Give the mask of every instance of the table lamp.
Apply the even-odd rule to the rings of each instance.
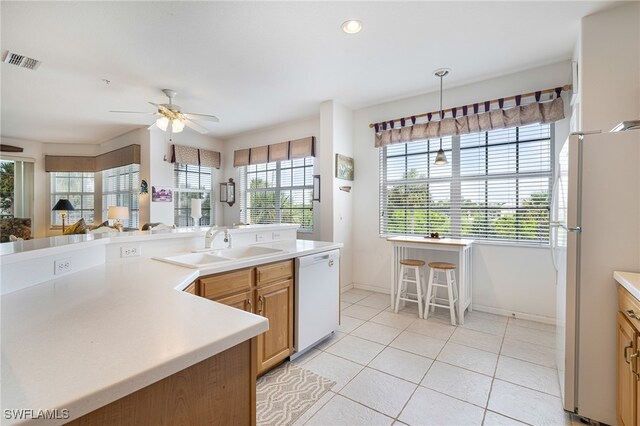
[[[62,230],[64,234],[65,228],[65,220],[66,212],[75,210],[73,206],[68,199],[59,199],[52,209],[52,211],[60,211],[61,216],[62,220]]]
[[[114,219],[114,226],[118,231],[122,232],[123,225],[121,224],[120,219],[129,219],[129,211],[128,207],[118,206],[112,206],[108,208],[108,214],[107,219]]]
[[[201,207],[202,209],[201,199],[197,198],[193,198],[192,200],[191,198],[191,210],[190,208],[191,214],[192,219],[193,218],[194,222],[194,226],[199,229],[199,220],[202,216],[202,214]]]

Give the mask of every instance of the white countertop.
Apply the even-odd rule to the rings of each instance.
[[[2,408],[47,409],[70,409],[71,419],[55,421],[46,424],[60,424],[85,414],[238,344],[267,330],[268,322],[265,318],[179,291],[199,276],[341,248],[343,244],[297,240],[263,245],[287,250],[274,256],[232,262],[203,270],[191,269],[143,258],[125,262],[114,262],[71,274],[0,297],[2,326]]]
[[[633,296],[640,301],[640,273],[629,272],[619,271],[614,271],[614,279],[628,291]]]

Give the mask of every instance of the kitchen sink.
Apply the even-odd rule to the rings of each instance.
[[[162,261],[185,267],[197,269],[206,266],[210,266],[219,262],[231,261],[232,259],[216,255],[209,252],[204,253],[191,253],[173,256],[153,258],[156,260]]]
[[[247,258],[267,256],[282,252],[284,250],[278,249],[265,247],[253,246],[249,246],[245,247],[242,247],[217,250],[209,252],[217,256],[222,257],[233,259],[243,259]]]
[[[157,260],[185,267],[196,269],[214,265],[218,263],[251,258],[264,257],[282,252],[284,250],[265,247],[249,246],[243,247],[225,249],[202,252],[201,251],[166,257],[156,257],[155,260]]]

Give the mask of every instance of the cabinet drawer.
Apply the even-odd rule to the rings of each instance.
[[[640,318],[640,302],[636,299],[625,289],[621,286],[618,286],[619,304],[619,308],[620,310],[636,329],[640,330],[640,320],[637,318]]]
[[[200,296],[211,299],[243,291],[250,291],[252,286],[253,269],[249,268],[236,271],[200,278]]]
[[[247,292],[225,297],[215,299],[216,302],[220,303],[243,310],[249,312],[253,312],[253,291],[247,291]]]
[[[256,267],[257,273],[257,283],[258,285],[281,280],[289,279],[293,277],[293,261],[291,260],[280,262]]]

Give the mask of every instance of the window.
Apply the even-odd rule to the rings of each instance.
[[[314,157],[308,157],[299,159],[287,160],[246,166],[241,168],[240,172],[241,204],[241,219],[244,223],[253,224],[286,223],[295,223],[300,225],[299,232],[313,232],[313,173]]]
[[[139,219],[139,201],[138,197],[140,180],[139,175],[139,164],[132,164],[125,166],[119,167],[103,171],[102,194],[102,206],[103,218],[107,218],[108,208],[112,206],[120,206],[129,208],[129,219],[120,220],[124,227],[137,228],[140,226]]]
[[[443,138],[443,147],[449,161],[448,165],[433,165],[440,140],[420,141],[386,146],[380,149],[380,235],[407,234],[423,235],[435,232],[448,236],[487,240],[547,244],[549,240],[549,214],[552,179],[552,126],[548,124],[536,124],[521,127]]]
[[[213,167],[200,166],[175,163],[174,168],[174,224],[179,227],[194,226],[191,216],[191,198],[202,198],[202,216],[199,222],[200,225],[213,225],[212,219],[215,213],[214,207],[216,203],[212,203],[213,171]]]
[[[59,199],[68,199],[74,207],[74,211],[67,212],[65,222],[69,224],[77,222],[82,217],[88,225],[94,222],[94,190],[95,184],[94,173],[90,172],[51,172],[51,206],[53,207]],[[60,212],[55,211],[51,211],[51,226],[62,226],[62,221]]]

